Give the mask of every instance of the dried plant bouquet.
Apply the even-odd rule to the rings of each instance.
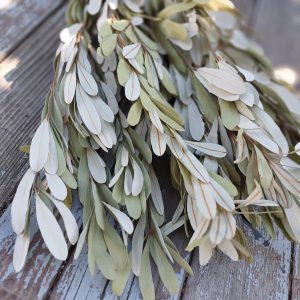
[[[60,34],[61,43],[56,53],[54,64],[55,76],[46,99],[40,123],[29,147],[23,147],[29,154],[30,167],[19,184],[11,209],[12,225],[17,236],[13,259],[15,270],[20,271],[25,263],[30,240],[31,213],[35,211],[38,225],[45,243],[55,259],[64,260],[68,257],[68,241],[76,247],[75,260],[86,242],[88,249],[88,263],[91,274],[99,268],[104,277],[112,281],[112,289],[116,295],[121,295],[130,274],[137,275],[143,299],[155,299],[155,292],[151,269],[156,266],[161,279],[170,293],[178,293],[180,287],[173,269],[175,262],[192,275],[191,269],[168,236],[180,227],[184,227],[188,237],[187,252],[198,248],[200,265],[205,265],[212,257],[215,251],[222,251],[234,261],[251,258],[244,233],[237,225],[237,218],[242,215],[255,227],[262,224],[272,237],[277,227],[291,240],[300,242],[300,162],[299,155],[300,103],[286,83],[280,82],[274,77],[271,63],[257,44],[245,34],[239,13],[229,0],[189,0],[183,1],[163,0],[72,0],[66,14],[68,26]],[[160,170],[152,165],[152,156],[162,156],[169,162],[171,182],[180,195],[179,203],[173,202],[175,212],[172,218],[166,219],[163,199],[158,177]],[[77,190],[82,207],[82,217],[77,223],[71,211],[72,192]]]

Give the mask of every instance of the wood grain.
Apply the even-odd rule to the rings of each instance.
[[[0,183],[0,211],[9,204],[12,199],[17,186],[28,165],[27,161],[29,157],[19,151],[19,147],[30,142],[32,136],[40,121],[40,115],[43,105],[45,96],[49,88],[53,75],[52,68],[52,64],[55,52],[58,45],[59,32],[64,27],[64,17],[65,9],[63,8],[50,18],[28,39],[1,63],[0,74]]]
[[[232,300],[245,299],[249,300],[266,299],[281,300],[288,299],[289,289],[289,277],[290,267],[291,245],[279,232],[275,240],[270,240],[266,234],[261,235],[258,231],[253,231],[246,223],[244,226],[253,255],[253,263],[249,264],[244,261],[234,263],[224,255],[218,252],[216,256],[204,267],[200,267],[198,261],[198,253],[193,255],[192,266],[197,275],[188,278],[183,295],[183,299],[189,300],[196,299],[224,299]]]
[[[0,299],[3,300],[20,299],[24,300],[43,299],[49,292],[64,263],[64,262],[56,260],[48,251],[38,230],[38,228],[34,214],[34,208],[32,209],[31,224],[31,240],[30,247],[25,266],[21,272],[15,274],[12,263],[13,249],[16,236],[12,230],[10,223],[10,208],[5,211],[0,220],[0,258],[1,262],[0,267]],[[80,222],[82,209],[78,199],[77,199],[74,204],[72,211],[78,222]]]
[[[60,6],[63,1],[61,0],[1,0],[0,5],[0,34],[1,38],[0,47],[0,61],[1,61],[14,50],[17,45],[24,40],[31,31],[45,21],[47,17],[56,9]]]

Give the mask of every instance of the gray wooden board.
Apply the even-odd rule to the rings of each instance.
[[[55,52],[58,45],[59,32],[64,26],[64,17],[65,9],[61,8],[58,12],[46,20],[40,28],[35,32],[19,47],[1,63],[0,72],[0,177],[0,214],[1,208],[8,205],[12,199],[17,185],[28,166],[27,162],[28,156],[19,151],[19,147],[30,142],[32,136],[40,121],[40,115],[43,105],[45,96],[49,88],[53,75],[52,65]]]
[[[0,45],[0,61],[8,55],[19,43],[23,41],[30,32],[45,20],[45,18],[51,14],[62,2],[62,0],[0,0],[0,34],[1,38]]]
[[[42,299],[49,294],[49,291],[54,283],[56,278],[60,272],[64,262],[56,260],[49,252],[45,245],[38,229],[35,217],[34,208],[32,209],[31,218],[31,239],[30,248],[25,265],[22,271],[15,274],[12,263],[13,249],[16,236],[12,230],[10,223],[10,206],[1,217],[0,222],[0,258],[1,262],[0,267],[0,299],[3,300],[20,299],[25,300]],[[72,211],[78,222],[80,224],[82,210],[78,198],[74,203]]]

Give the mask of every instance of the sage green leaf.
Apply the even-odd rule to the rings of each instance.
[[[152,275],[151,267],[150,263],[149,246],[149,241],[147,241],[142,255],[141,265],[140,269],[140,273],[138,278],[139,280],[139,284],[141,292],[143,299],[148,300],[155,300],[155,290]]]
[[[113,28],[118,31],[124,31],[129,24],[129,21],[127,20],[119,20],[112,23],[112,28]]]
[[[94,200],[96,220],[99,227],[103,230],[105,230],[105,222],[103,213],[104,213],[102,204],[98,193],[96,185],[92,179],[91,183],[92,191],[92,195]]]
[[[64,183],[72,189],[76,189],[77,187],[77,183],[75,178],[71,172],[67,169],[66,169],[64,173],[60,176]]]
[[[130,136],[135,147],[138,148],[138,149],[146,161],[150,164],[152,160],[152,153],[149,146],[148,145],[133,128],[128,128],[128,133],[129,131]]]
[[[112,34],[107,36],[102,40],[101,47],[102,51],[105,56],[109,56],[114,50],[115,49],[118,35],[116,34]]]
[[[129,113],[128,114],[127,121],[130,126],[135,126],[139,123],[142,113],[142,106],[140,101],[139,100],[135,102],[134,102],[130,109]]]
[[[154,239],[155,260],[155,262],[157,266],[160,277],[165,286],[171,294],[176,294],[178,293],[180,289],[180,285],[177,278],[175,273],[165,254],[161,248],[158,242]]]
[[[123,242],[115,228],[111,225],[109,221],[105,217],[105,231],[103,231],[103,236],[108,250],[112,258],[115,263],[117,270],[122,270],[125,266],[127,262],[128,258],[128,256],[126,248]]]
[[[270,186],[273,179],[273,173],[266,159],[260,150],[255,146],[254,146],[257,157],[257,161],[258,171],[260,179],[260,182],[263,188],[268,189]]]
[[[116,277],[112,282],[112,290],[116,296],[121,296],[123,292],[129,277],[131,269],[131,265],[127,258],[127,262],[124,268],[120,270],[116,273]]]
[[[195,7],[197,4],[192,2],[190,3],[184,2],[180,3],[181,2],[177,3],[171,4],[167,6],[164,9],[158,13],[158,17],[161,18],[168,18],[174,15],[175,14],[187,11]]]
[[[224,125],[227,129],[232,130],[239,124],[240,120],[240,115],[237,110],[235,105],[234,102],[225,101],[221,99],[219,99],[220,108],[221,112],[221,118]]]

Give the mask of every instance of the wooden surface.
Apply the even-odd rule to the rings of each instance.
[[[17,185],[27,166],[27,157],[18,151],[18,147],[29,142],[37,126],[45,95],[52,78],[52,62],[58,39],[58,34],[64,23],[64,13],[65,5],[62,0],[0,0],[0,61],[2,60],[0,67],[0,216],[0,295],[0,300],[23,299],[105,299],[110,300],[115,298],[112,293],[110,284],[99,274],[92,277],[87,269],[86,248],[75,263],[72,258],[74,249],[70,249],[70,256],[67,262],[60,262],[54,259],[45,247],[35,225],[32,232],[33,240],[25,269],[19,274],[14,274],[11,262],[15,236],[10,226],[10,208],[5,209],[11,201]],[[268,236],[251,230],[248,225],[244,224],[254,257],[254,263],[249,265],[245,262],[234,263],[219,252],[207,266],[199,268],[197,251],[193,253],[182,252],[187,241],[182,231],[177,232],[173,238],[186,259],[191,263],[195,276],[189,277],[181,270],[177,268],[177,274],[182,286],[181,293],[170,297],[160,281],[157,272],[154,272],[157,299],[228,299],[232,300],[247,299],[300,299],[300,246],[291,245],[280,233],[275,240],[269,240]],[[257,36],[276,66],[285,65],[300,75],[300,0],[236,0],[236,4],[244,12],[246,22],[255,28]],[[121,299],[140,299],[137,280],[132,276],[126,285],[125,292]],[[164,196],[174,200],[177,196],[166,179],[163,188]],[[80,216],[80,207],[74,207],[73,210],[78,219]],[[299,89],[299,78],[295,82]],[[161,179],[168,178],[166,172]]]

